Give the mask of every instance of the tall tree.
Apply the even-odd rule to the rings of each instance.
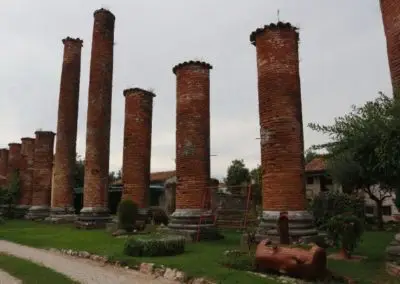
[[[319,154],[311,149],[307,149],[305,152],[305,164],[309,163],[310,162],[315,158],[319,156]]]
[[[314,149],[326,149],[328,153],[328,167],[333,178],[343,184],[346,189],[353,189],[360,190],[370,197],[376,204],[379,226],[383,227],[382,214],[383,201],[390,198],[393,190],[398,190],[400,186],[400,103],[392,98],[380,93],[379,97],[359,107],[353,106],[350,113],[336,119],[332,125],[309,124],[310,129],[329,135],[331,142],[315,146]]]
[[[245,166],[244,161],[241,159],[236,159],[232,161],[227,170],[227,176],[224,180],[225,184],[229,186],[237,186],[242,185],[245,183],[249,183],[250,181],[250,173],[249,169]]]
[[[75,187],[83,187],[84,185],[84,161],[81,157],[81,156],[77,154],[76,157],[76,162],[74,175]]]

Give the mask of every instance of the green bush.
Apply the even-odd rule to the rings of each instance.
[[[171,256],[180,254],[184,253],[185,247],[185,238],[182,236],[168,235],[154,235],[150,236],[135,236],[130,238],[125,242],[124,249],[124,254],[131,256]]]
[[[365,215],[365,207],[364,200],[361,198],[347,194],[336,191],[329,191],[327,192],[322,192],[311,201],[309,205],[309,211],[313,214],[316,226],[320,228],[326,224],[331,218],[340,214],[348,213],[348,212],[364,221]]]
[[[325,227],[327,232],[329,236],[337,247],[345,251],[347,255],[351,255],[354,250],[360,241],[364,230],[363,226],[363,222],[357,217],[350,214],[340,214],[331,218],[327,223]]]
[[[119,229],[122,229],[128,231],[126,232],[131,232],[134,230],[137,218],[138,212],[138,207],[132,200],[128,199],[127,200],[123,200],[119,203],[118,208],[118,225]]]
[[[229,251],[225,252],[223,256],[220,258],[219,263],[222,266],[237,270],[246,271],[255,271],[255,257],[253,253],[239,251],[233,250],[234,251]]]

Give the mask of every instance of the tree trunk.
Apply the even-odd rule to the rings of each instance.
[[[338,254],[344,259],[350,259],[351,257],[347,250],[343,248],[341,248]]]
[[[375,200],[377,208],[377,223],[379,231],[384,229],[383,214],[383,208],[382,210],[383,205],[381,200]]]

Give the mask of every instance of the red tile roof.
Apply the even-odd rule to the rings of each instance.
[[[308,172],[322,171],[326,170],[326,160],[322,157],[316,157],[308,163],[305,167],[305,171]]]
[[[176,172],[174,171],[163,171],[159,172],[155,172],[151,173],[150,178],[151,181],[164,181],[170,178],[175,176]]]

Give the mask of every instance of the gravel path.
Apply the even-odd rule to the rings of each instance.
[[[87,284],[123,284],[127,283],[134,284],[172,284],[177,282],[159,278],[156,279],[150,275],[146,275],[136,271],[116,267],[108,265],[103,265],[88,259],[80,259],[45,250],[33,248],[6,241],[0,240],[0,252],[4,252],[17,257],[29,260],[36,263],[52,269],[67,276],[76,281]],[[0,283],[14,283],[12,282],[4,282],[1,274],[0,273]]]
[[[22,282],[22,281],[16,278],[4,271],[0,270],[0,284],[21,284]]]

